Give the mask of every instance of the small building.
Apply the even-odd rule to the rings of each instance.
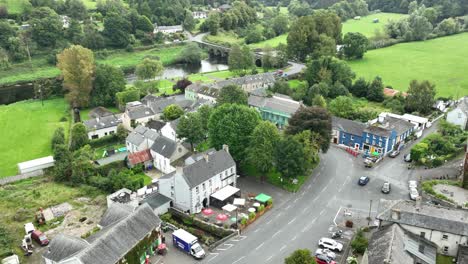
[[[95,118],[83,121],[83,123],[86,127],[89,140],[102,138],[102,137],[115,134],[117,130],[118,125],[122,123],[121,116],[120,114],[114,115],[116,114],[110,114],[112,115],[98,116]]]
[[[107,205],[108,208],[115,204],[124,204],[134,208],[138,206],[138,201],[136,201],[137,196],[136,193],[126,188],[121,188],[123,189],[118,190],[111,194],[106,197]]]
[[[128,153],[132,153],[145,150],[150,148],[154,143],[155,141],[160,135],[157,131],[148,128],[141,125],[139,125],[130,133],[129,134],[126,139],[126,146]]]
[[[422,238],[430,241],[437,245],[437,253],[454,257],[456,256],[460,245],[467,245],[468,241],[468,211],[462,209],[458,209],[432,205],[423,203],[418,199],[416,202],[407,200],[385,200],[381,199],[379,205],[377,217],[380,222],[380,226],[384,226],[396,223],[406,230]]]
[[[155,168],[166,174],[175,171],[175,169],[172,164],[181,158],[188,153],[188,150],[179,142],[174,141],[164,136],[159,136],[155,141],[151,147],[150,151],[153,158],[153,163]]]
[[[19,163],[18,164],[18,169],[20,174],[31,173],[35,172],[40,171],[47,168],[53,167],[55,162],[53,156],[49,156],[41,158],[40,158],[23,162]]]
[[[162,242],[160,229],[161,221],[148,204],[143,204],[133,210],[121,210],[116,214],[112,214],[112,218],[102,217],[106,219],[105,224],[100,231],[85,239],[61,234],[57,236],[51,241],[47,250],[43,255],[43,261],[47,264],[94,264],[98,263],[103,264],[134,263],[136,258],[142,264],[148,256],[155,255],[155,250]],[[107,211],[113,210],[118,207],[112,206]],[[111,214],[106,211],[105,216]],[[100,225],[105,223],[101,220]]]
[[[151,120],[156,119],[156,116],[152,109],[138,101],[134,102],[127,103],[125,111],[122,115],[122,124],[127,130],[131,131],[139,125],[144,125]]]
[[[434,109],[438,110],[442,112],[445,112],[447,106],[446,102],[445,102],[442,100],[437,100],[432,107]]]
[[[106,116],[113,115],[114,113],[107,109],[107,108],[99,106],[94,108],[89,111],[88,116],[91,119],[98,118]]]
[[[179,118],[168,122],[167,122],[161,130],[161,134],[165,137],[175,142],[179,141],[183,141],[177,138],[177,127],[180,121],[180,118]]]
[[[402,95],[404,97],[408,96],[407,95],[407,93],[403,92],[401,92],[392,88],[385,87],[384,90],[384,95],[389,97],[393,97],[397,95]]]
[[[220,11],[223,12],[225,12],[231,9],[232,7],[232,6],[228,4],[224,4],[218,7],[219,12]]]
[[[139,152],[130,153],[127,158],[127,167],[132,168],[139,164],[142,164],[145,169],[151,169],[153,165],[153,158],[149,149],[145,149],[147,150],[137,151]]]
[[[147,203],[153,210],[156,215],[161,215],[167,212],[170,207],[171,207],[172,201],[171,199],[159,193],[155,193],[147,196],[142,200],[141,204]]]
[[[205,11],[193,11],[192,14],[193,18],[198,19],[206,19],[208,17],[208,13]]]
[[[459,126],[461,129],[466,130],[468,129],[468,96],[459,100],[459,101],[456,108],[448,112],[446,120],[450,123]]]
[[[288,121],[295,112],[301,107],[302,103],[294,100],[290,97],[286,95],[279,94],[275,94],[272,96],[259,96],[251,94],[248,99],[248,105],[256,109],[260,114],[263,120],[267,120],[275,124],[279,128],[284,128],[288,123]]]
[[[155,25],[154,31],[155,35],[157,32],[160,32],[164,34],[173,34],[179,32],[183,32],[183,29],[182,25],[166,26],[159,26]]]
[[[197,213],[210,204],[210,196],[220,190],[229,185],[235,188],[237,181],[236,164],[232,157],[229,153],[228,146],[224,144],[223,149],[218,151],[211,149],[200,154],[192,156],[190,160],[186,160],[186,165],[183,167],[176,167],[176,171],[165,175],[159,179],[159,183],[160,193],[172,199],[173,206],[190,213]]]
[[[161,133],[161,129],[167,124],[165,122],[158,120],[151,120],[146,123],[146,127],[150,129],[154,130],[159,133]]]
[[[208,103],[207,101],[202,99],[192,100],[186,99],[184,95],[178,95],[166,97],[158,97],[151,95],[147,95],[142,100],[143,104],[150,108],[154,114],[154,120],[161,120],[163,113],[164,109],[170,105],[177,105],[181,107],[185,112],[192,112],[197,110],[200,106]]]

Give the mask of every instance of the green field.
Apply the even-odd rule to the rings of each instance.
[[[407,15],[392,13],[377,13],[362,17],[358,20],[350,19],[343,23],[342,31],[343,35],[349,32],[359,32],[363,34],[368,37],[372,37],[377,29],[383,32],[385,24],[390,20],[398,20]],[[373,19],[379,19],[379,23],[373,23]]]
[[[37,57],[32,60],[33,68],[31,69],[28,62],[24,62],[16,64],[13,64],[11,68],[7,70],[0,71],[0,84],[4,84],[13,83],[21,81],[30,81],[42,78],[48,78],[60,75],[60,72],[58,68],[47,63],[46,57]],[[98,63],[110,64],[117,67],[126,68],[133,67],[143,60],[146,57],[151,56],[158,57],[164,65],[169,65],[174,61],[183,48],[181,45],[176,47],[171,47],[162,49],[158,48],[141,51],[130,52],[122,51],[116,52],[110,55],[106,58],[97,60]]]
[[[437,96],[452,96],[458,98],[468,94],[468,80],[467,76],[468,62],[468,33],[455,35],[421,42],[415,42],[398,44],[390,47],[368,51],[362,60],[349,61],[348,63],[355,72],[358,77],[364,77],[369,80],[377,76],[381,76],[385,85],[390,86],[397,90],[406,91],[411,80],[428,80],[436,84]]]
[[[57,127],[63,126],[68,131],[70,116],[69,118],[68,105],[63,98],[58,99],[45,100],[43,107],[40,101],[24,101],[8,105],[4,105],[0,106],[0,122],[2,129],[0,129],[0,144],[2,151],[0,151],[0,177],[10,176],[17,174],[17,163],[50,155],[52,153],[50,143],[53,133]],[[61,117],[66,117],[68,121],[60,122]]]
[[[0,0],[0,6],[4,6],[7,7],[7,10],[9,14],[17,14],[22,13],[25,7],[31,6],[30,2],[27,0]]]
[[[83,2],[85,5],[87,9],[96,9],[97,1],[95,0],[83,0]]]
[[[229,46],[227,45],[237,44],[239,45],[244,44],[244,39],[237,36],[238,35],[231,31],[219,31],[217,35],[213,36],[214,35],[207,35],[204,39],[208,42],[215,43],[220,45],[224,45]]]
[[[283,34],[281,35],[280,35],[271,39],[270,39],[263,41],[257,43],[249,44],[249,47],[256,49],[257,48],[264,48],[267,46],[274,48],[280,44],[282,44],[280,43],[286,44],[287,40],[287,34]]]

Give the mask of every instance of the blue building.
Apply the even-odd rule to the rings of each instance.
[[[364,123],[359,122],[336,117],[332,117],[332,142],[336,144],[347,146],[359,151],[366,153],[372,153],[376,152],[384,155],[393,150],[401,147],[402,143],[413,131],[415,127],[412,123],[393,117],[387,116]]]

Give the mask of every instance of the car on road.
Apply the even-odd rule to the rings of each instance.
[[[332,239],[323,237],[319,240],[318,244],[320,247],[329,249],[329,250],[341,252],[343,248],[343,245],[340,243]]]
[[[394,150],[389,153],[389,157],[394,158],[400,154],[400,151],[398,150]]]
[[[34,230],[31,234],[31,238],[41,245],[42,246],[47,246],[49,244],[49,240],[48,239],[45,235],[45,234],[38,230]]]
[[[316,256],[321,255],[325,255],[333,260],[336,259],[336,254],[330,250],[325,248],[325,249],[320,248],[316,250],[314,255]]]
[[[412,181],[408,181],[408,188],[411,189],[417,189],[417,181],[411,180]]]
[[[412,188],[411,188],[409,193],[411,201],[412,200],[416,200],[419,195],[418,191],[416,190],[418,189]]]
[[[384,183],[381,189],[382,193],[386,194],[390,193],[391,189],[391,186],[389,182],[384,182]]]
[[[358,183],[359,185],[363,186],[367,184],[369,182],[370,178],[367,176],[363,176],[359,178]]]
[[[411,154],[409,153],[404,156],[404,161],[407,162],[412,162]]]
[[[319,256],[315,256],[316,263],[319,264],[336,264],[336,262],[325,255],[317,255]]]

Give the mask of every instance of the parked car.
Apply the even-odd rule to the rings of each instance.
[[[47,246],[49,244],[49,240],[48,239],[45,235],[44,233],[43,233],[39,230],[34,230],[31,234],[31,238],[41,245],[42,246]]]
[[[412,200],[416,200],[417,198],[418,196],[419,198],[419,194],[417,190],[418,189],[412,188],[411,188],[409,193],[411,201]]]
[[[343,245],[340,243],[332,239],[323,237],[319,240],[318,245],[321,247],[326,248],[330,250],[341,252],[343,248]]]
[[[390,193],[391,189],[391,186],[389,182],[384,182],[384,183],[381,190],[382,192],[382,193],[386,194]]]
[[[400,151],[398,150],[394,150],[389,153],[389,157],[394,158],[400,154]]]
[[[404,161],[407,162],[412,162],[411,155],[410,153],[406,154],[404,157]]]
[[[411,180],[412,181],[408,181],[408,188],[411,189],[417,189],[417,181]]]
[[[328,249],[322,249],[320,248],[316,250],[314,255],[316,256],[321,255],[325,255],[332,259],[332,260],[336,259],[336,255],[335,253]]]
[[[367,176],[363,176],[359,178],[358,183],[359,185],[363,186],[367,184],[369,182],[370,178]]]
[[[317,255],[319,256],[315,256],[316,263],[319,264],[336,264],[336,262],[325,255]]]
[[[35,230],[35,228],[33,224],[34,223],[28,223],[24,224],[24,226],[26,235],[30,234],[31,233]]]

